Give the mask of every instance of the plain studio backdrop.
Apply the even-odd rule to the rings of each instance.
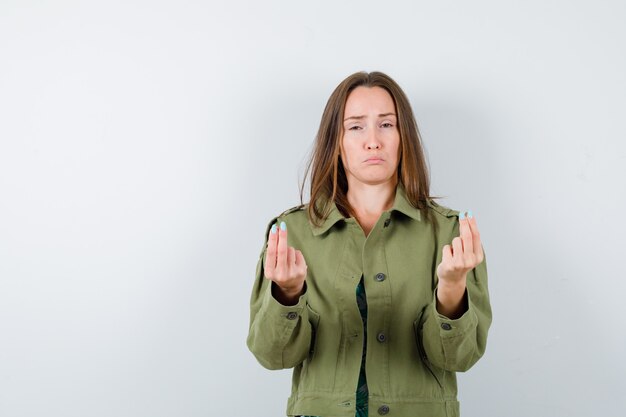
[[[625,366],[624,293],[626,138],[626,7],[624,1],[247,1],[1,1],[0,12],[0,417],[284,416],[292,371],[268,371],[260,366],[246,348],[249,298],[268,220],[299,202],[298,187],[327,97],[343,78],[358,70],[387,72],[406,90],[418,119],[431,170],[432,190],[447,207],[476,213],[487,256],[494,317],[485,358],[458,379],[463,416],[621,416]]]

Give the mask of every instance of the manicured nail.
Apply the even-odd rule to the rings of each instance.
[[[281,230],[286,231],[287,229],[286,224],[283,220],[280,225]]]
[[[271,233],[274,234],[276,233],[277,229],[276,223],[274,223],[271,228]]]
[[[472,211],[468,211],[467,213],[467,217],[470,218],[474,217],[473,216]]]
[[[465,219],[465,213],[466,212],[462,211],[459,216],[460,221],[461,220]]]

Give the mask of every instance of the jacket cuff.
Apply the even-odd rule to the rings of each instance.
[[[467,308],[463,315],[456,319],[451,319],[439,313],[436,308],[437,302],[437,289],[433,291],[432,314],[436,319],[436,323],[439,330],[439,334],[441,338],[453,338],[462,335],[475,328],[478,323],[478,318],[467,288],[466,287],[464,297],[467,297]]]
[[[287,327],[294,328],[298,322],[298,319],[302,314],[307,302],[306,281],[303,292],[298,299],[298,303],[292,306],[286,306],[277,301],[272,294],[272,288],[274,284],[267,285],[262,304],[261,309],[264,313],[264,316],[276,321],[281,322]]]

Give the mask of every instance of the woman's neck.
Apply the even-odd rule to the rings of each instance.
[[[366,219],[378,219],[383,211],[390,209],[393,205],[395,198],[397,180],[395,179],[385,183],[374,185],[363,184],[361,183],[350,185],[347,192],[347,198],[350,205],[355,212],[357,220]]]

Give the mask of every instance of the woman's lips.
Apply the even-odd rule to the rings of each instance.
[[[368,158],[366,161],[365,159],[365,163],[370,164],[378,164],[383,162],[384,161],[382,158],[378,158],[374,157],[375,158]]]

